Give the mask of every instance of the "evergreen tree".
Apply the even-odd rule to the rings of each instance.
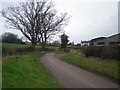
[[[66,48],[67,45],[69,41],[68,38],[68,37],[65,33],[61,35],[61,48]]]

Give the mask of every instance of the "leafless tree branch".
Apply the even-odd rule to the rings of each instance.
[[[62,31],[63,27],[67,24],[69,18],[67,18],[67,14],[65,13],[60,16],[58,16],[56,10],[52,7],[54,7],[54,3],[52,2],[50,2],[43,0],[40,2],[29,2],[21,3],[17,6],[11,6],[6,9],[2,10],[1,12],[2,16],[6,18],[7,22],[12,28],[20,30],[26,38],[30,40],[33,46],[35,46],[39,41],[43,47],[44,46],[45,46],[47,40],[50,36],[55,35],[59,32]]]

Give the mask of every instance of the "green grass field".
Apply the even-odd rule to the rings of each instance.
[[[2,43],[2,45],[0,45],[0,46],[10,48],[23,48],[31,46],[29,45],[16,44],[6,43]]]
[[[45,52],[38,53],[32,52],[34,53],[29,53],[24,55],[10,56],[3,56],[3,65],[2,63],[3,69],[2,67],[3,73],[3,88],[58,88],[63,87],[57,83],[54,79],[54,78],[49,75],[42,64],[41,63],[37,61],[37,58],[45,53]],[[62,57],[62,61],[63,60],[78,67],[82,68],[100,75],[102,75],[112,80],[116,81],[119,79],[120,79],[118,76],[118,63],[117,61],[109,60],[104,60],[99,58],[87,57],[84,56],[79,49],[75,50],[71,50],[70,54],[67,55]],[[2,43],[3,47],[14,48],[20,48],[29,47],[30,45],[13,44],[3,43]],[[58,49],[60,47],[46,47],[49,48],[56,48],[55,54],[63,54],[66,52],[63,52]],[[41,48],[41,46],[36,46],[37,48]]]
[[[80,53],[74,54],[73,53],[62,57],[63,60],[78,67],[82,68],[95,73],[102,75],[109,78],[110,79],[114,80],[115,81],[119,80],[118,79],[118,62],[117,61],[107,60],[103,60],[99,58],[95,58],[91,57],[87,58],[89,57],[86,57]]]
[[[46,53],[44,52],[39,53],[37,52],[31,52],[33,53],[28,53],[24,55],[10,56],[5,56],[3,57],[2,68],[2,72],[3,70],[2,75],[3,73],[2,79],[3,83],[2,81],[2,87],[5,88],[61,88],[62,86],[56,82],[54,78],[50,75],[48,73],[45,69],[43,65],[38,61],[38,58],[44,54]]]
[[[30,47],[30,44],[28,45],[17,44],[5,43],[0,43],[1,48],[2,47],[11,48],[23,48]],[[53,47],[45,46],[48,48],[54,48],[58,49],[60,47]],[[37,45],[36,44],[36,48],[41,48],[41,46]]]

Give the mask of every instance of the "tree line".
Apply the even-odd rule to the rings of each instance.
[[[19,38],[18,35],[8,32],[6,32],[2,34],[1,37],[0,37],[2,42],[4,43],[8,43],[21,44],[25,44],[25,42],[21,41],[23,40]]]

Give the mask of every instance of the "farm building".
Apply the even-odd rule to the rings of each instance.
[[[109,37],[101,37],[93,39],[90,41],[89,42],[91,46],[95,46],[108,45],[120,45],[120,33],[118,34],[116,34]]]
[[[81,46],[85,46],[83,45],[90,46],[97,46],[110,45],[120,45],[120,33],[118,34],[116,34],[109,37],[100,37],[92,39],[89,41],[81,41]]]

